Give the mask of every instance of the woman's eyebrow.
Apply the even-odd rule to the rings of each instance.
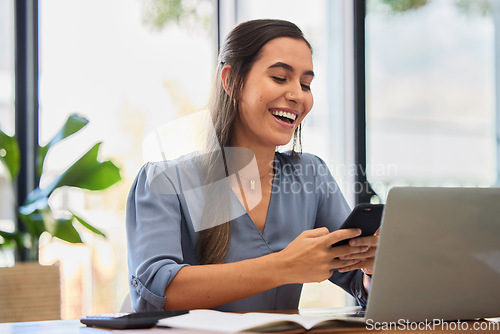
[[[276,63],[270,66],[269,69],[272,68],[282,68],[288,71],[293,72],[294,72],[294,68],[288,64],[281,62],[276,62]],[[314,72],[311,70],[303,72],[303,75],[315,76]]]

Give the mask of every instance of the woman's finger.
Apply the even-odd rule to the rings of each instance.
[[[356,228],[352,229],[343,229],[337,230],[328,234],[325,238],[327,244],[332,245],[340,241],[357,237],[361,234],[361,230]]]
[[[367,248],[367,250],[362,252],[354,253],[343,256],[340,257],[341,260],[360,259],[370,258],[375,256],[376,252],[376,248]]]
[[[373,235],[371,236],[354,238],[349,241],[349,245],[352,246],[361,246],[376,247],[378,244],[378,237],[377,235]]]
[[[357,259],[353,260],[346,260],[335,259],[332,263],[332,269],[339,269],[340,272],[340,268],[349,268],[354,266],[360,263],[361,261]]]
[[[348,265],[344,267],[338,268],[338,271],[342,273],[342,272],[346,272],[360,269],[372,271],[373,270],[374,258],[368,258],[370,259],[365,259],[356,263]]]

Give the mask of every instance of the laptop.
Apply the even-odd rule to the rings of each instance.
[[[500,316],[500,291],[497,286],[500,281],[500,188],[447,188],[425,187],[395,187],[390,190],[388,196],[382,219],[382,226],[375,261],[372,283],[367,306],[361,321],[386,322],[397,322],[402,320],[414,322],[442,320],[467,320]]]

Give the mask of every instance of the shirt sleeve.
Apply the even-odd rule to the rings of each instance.
[[[316,156],[311,156],[316,166],[316,187],[318,199],[318,207],[315,227],[327,227],[330,232],[337,230],[348,216],[351,210],[344,197],[337,183],[323,160]],[[341,273],[335,270],[329,281],[339,286],[355,298],[360,306],[365,307],[368,296],[363,284],[363,272],[360,270],[351,271],[346,273]]]
[[[178,195],[176,193],[174,185],[166,174],[160,172],[158,165],[151,163],[143,167],[136,178],[131,188],[127,203],[126,216],[126,227],[128,247],[129,281],[130,293],[133,307],[137,312],[144,311],[162,310],[165,303],[164,290],[183,266],[183,257],[181,243],[181,230],[182,214]]]

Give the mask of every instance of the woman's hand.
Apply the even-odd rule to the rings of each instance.
[[[352,270],[361,269],[367,274],[372,274],[373,270],[375,255],[379,237],[380,227],[374,234],[373,236],[355,238],[349,241],[349,247],[353,248],[351,254],[343,256],[339,259],[346,260],[358,260],[359,262],[339,269],[339,272],[347,272]],[[367,247],[366,251],[360,253],[356,251],[361,247]]]
[[[335,231],[330,233],[327,228],[317,228],[319,229],[307,230],[302,233],[283,250],[277,254],[281,256],[288,283],[301,283],[320,282],[331,277],[334,269],[349,268],[356,266],[360,263],[362,257],[350,258],[344,258],[358,254],[365,254],[369,248],[361,244],[358,246],[352,246],[348,245],[336,247],[331,245],[341,240],[354,238],[360,235],[361,231],[358,229],[344,229]]]

